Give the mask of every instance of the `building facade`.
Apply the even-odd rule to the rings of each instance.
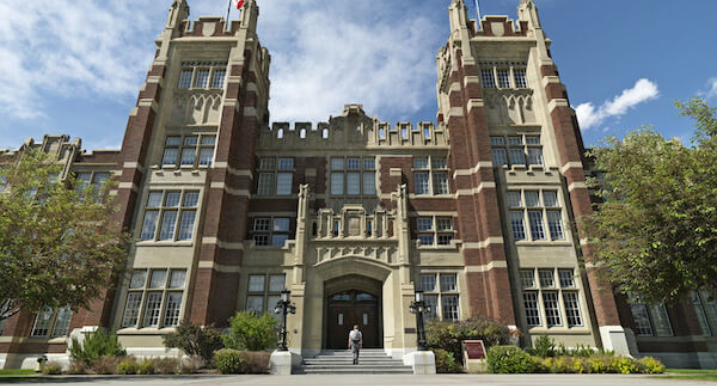
[[[416,290],[422,290],[435,311],[428,317],[450,321],[486,316],[522,331],[521,345],[545,333],[568,346],[586,345],[606,348],[624,354],[658,356],[672,365],[714,367],[717,359],[717,304],[706,294],[696,294],[694,301],[672,308],[628,303],[603,287],[588,263],[591,251],[573,224],[592,209],[581,135],[533,1],[520,0],[517,21],[501,15],[470,21],[463,0],[454,0],[449,7],[450,36],[437,56],[437,122],[389,124],[368,116],[360,104],[348,104],[341,114],[321,123],[269,123],[270,57],[256,33],[259,11],[256,1],[248,0],[239,21],[207,16],[191,22],[185,0],[174,0],[153,61],[130,116],[121,150],[86,152],[67,136],[46,136],[41,144],[29,140],[17,151],[0,153],[0,162],[10,162],[27,147],[39,147],[66,163],[66,171],[92,183],[112,174],[120,183],[111,193],[121,208],[116,218],[135,238],[127,262],[127,270],[89,310],[25,310],[5,321],[0,338],[0,367],[33,366],[39,354],[66,361],[68,338],[104,326],[116,332],[127,351],[140,355],[177,355],[162,345],[162,337],[183,321],[205,326],[223,326],[236,311],[272,312],[282,290],[289,289],[298,313],[289,316],[289,347],[294,352],[310,358],[325,349],[344,348],[347,330],[359,323],[368,347],[382,348],[397,359],[417,349],[415,317],[408,312]]]

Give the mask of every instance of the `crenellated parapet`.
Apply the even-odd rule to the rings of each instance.
[[[398,122],[393,125],[387,122],[381,122],[377,117],[371,118],[365,114],[361,105],[346,105],[343,114],[337,117],[331,117],[328,122],[321,122],[315,125],[308,122],[297,122],[292,124],[287,122],[276,122],[272,126],[261,129],[259,137],[259,148],[263,150],[280,149],[325,149],[329,148],[344,149],[348,146],[370,148],[448,148],[449,144],[448,132],[443,122],[437,125],[432,122],[419,122],[415,125],[410,122]]]
[[[229,37],[234,36],[241,26],[241,21],[237,20],[231,20],[227,26],[227,21],[222,17],[201,17],[197,20],[194,21],[188,20],[183,21],[181,25],[181,37]]]

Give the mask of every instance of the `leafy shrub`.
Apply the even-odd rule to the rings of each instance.
[[[441,349],[432,349],[435,356],[436,371],[439,373],[458,373],[463,372],[462,367],[458,364],[457,364],[453,353],[450,353],[445,350]]]
[[[234,317],[230,318],[230,322],[229,333],[222,336],[222,338],[226,347],[237,350],[260,351],[266,350],[275,346],[277,342],[277,321],[273,316],[266,314],[259,317],[252,313],[248,312],[238,312]]]
[[[134,356],[131,355],[126,357],[120,361],[116,368],[116,373],[123,375],[134,375],[138,373],[139,369],[139,364]]]
[[[605,373],[614,372],[614,368],[612,366],[612,357],[601,355],[595,355],[587,359],[589,373],[596,373],[600,374]]]
[[[99,357],[90,363],[90,372],[95,375],[105,375],[114,374],[120,361],[120,358],[110,355],[107,355]]]
[[[186,354],[190,356],[198,356],[204,359],[205,363],[210,362],[214,352],[224,347],[221,331],[218,329],[210,327],[203,328],[199,326],[182,322],[176,329],[177,332],[163,336],[164,344],[167,348],[179,348]]]
[[[543,362],[543,366],[546,371],[552,373],[572,373],[581,374],[587,370],[587,362],[582,358],[577,358],[566,356],[559,356],[561,357],[547,358]]]
[[[541,358],[551,358],[556,356],[556,350],[555,341],[546,334],[536,339],[533,343],[533,348],[527,351],[532,355],[537,356]],[[563,345],[561,351],[567,351]]]
[[[182,374],[194,374],[199,372],[203,368],[208,364],[202,357],[196,356],[189,356],[184,358],[183,358],[180,364],[179,371]]]
[[[510,374],[513,373],[532,373],[541,368],[538,360],[520,348],[513,346],[492,346],[488,351],[487,358],[489,369],[492,373]]]
[[[637,361],[631,358],[623,357],[612,357],[612,368],[617,372],[621,374],[631,374],[639,372],[639,368],[637,364]]]
[[[126,352],[122,347],[115,334],[99,329],[97,331],[85,334],[85,339],[81,344],[77,338],[72,338],[72,344],[69,349],[70,355],[73,361],[82,361],[88,364],[104,356],[125,356]]]
[[[645,357],[637,361],[642,373],[653,374],[660,374],[665,372],[665,365],[658,360],[652,357]]]
[[[503,324],[486,319],[471,319],[455,323],[451,322],[432,321],[426,324],[426,335],[427,345],[432,349],[442,349],[452,354],[456,362],[462,363],[463,359],[462,354],[462,341],[467,340],[483,340],[487,347],[498,345],[507,344],[509,336],[509,329]]]
[[[62,366],[63,365],[58,362],[53,361],[46,363],[44,367],[43,368],[43,374],[50,375],[58,375],[62,373]]]
[[[225,348],[217,351],[214,355],[213,361],[216,368],[223,374],[236,374],[240,373],[242,366],[242,356],[240,351],[233,349],[229,348]]]
[[[267,352],[256,352],[247,351],[241,352],[242,360],[242,368],[239,373],[252,374],[265,374],[269,372],[270,360],[271,353]]]
[[[150,359],[142,361],[139,365],[138,369],[137,374],[144,375],[152,375],[157,373],[157,370],[155,365],[155,361],[153,361],[150,357]]]

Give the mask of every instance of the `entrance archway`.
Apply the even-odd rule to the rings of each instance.
[[[324,337],[324,348],[331,349],[347,349],[348,333],[357,324],[363,333],[364,348],[381,348],[383,344],[382,309],[382,282],[358,275],[350,275],[331,280],[325,283],[325,289],[324,294],[328,294],[325,300]]]

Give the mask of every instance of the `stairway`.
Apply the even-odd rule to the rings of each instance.
[[[317,357],[304,360],[302,368],[304,374],[331,374],[335,375],[346,374],[413,374],[412,366],[405,366],[402,360],[393,359],[386,354],[383,349],[365,349],[360,351],[360,359],[358,365],[353,365],[353,354],[348,350],[334,350],[322,351]]]

